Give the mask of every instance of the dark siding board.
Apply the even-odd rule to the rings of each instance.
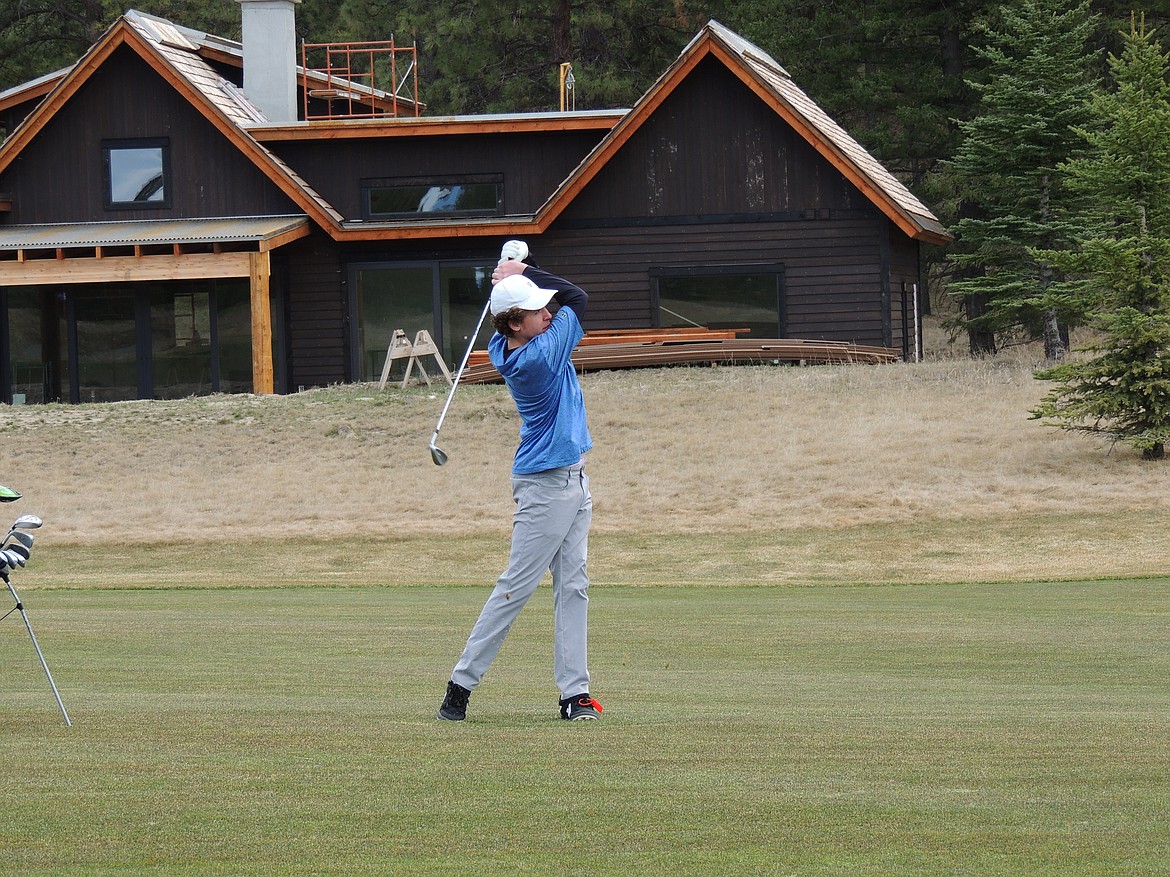
[[[767,223],[687,225],[668,228],[633,225],[619,228],[551,230],[539,239],[530,240],[535,258],[544,266],[580,283],[591,295],[586,328],[636,328],[652,325],[650,269],[659,268],[781,263],[785,268],[787,335],[799,338],[835,339],[877,344],[882,343],[881,270],[878,218],[871,222],[818,220]]]
[[[336,246],[322,234],[318,233],[284,248],[289,268],[289,279],[287,318],[288,323],[291,388],[321,386],[342,382],[348,379],[346,371],[346,320],[342,281],[342,271]]]
[[[893,346],[903,350],[912,358],[914,351],[914,306],[913,289],[915,284],[919,285],[919,313],[926,313],[922,296],[919,244],[913,240],[896,234],[891,241],[891,291],[890,318]],[[903,328],[903,287],[905,291],[906,306],[905,328]]]
[[[841,210],[862,209],[869,206],[863,195],[728,70],[715,59],[706,59],[675,89],[588,184],[565,213],[569,221],[613,217],[713,215],[751,211],[795,211],[819,208]]]
[[[0,189],[14,196],[13,210],[5,221],[15,224],[297,213],[293,203],[223,136],[149,67],[128,49],[120,49],[48,123],[0,178]],[[101,140],[170,137],[172,204],[171,209],[104,210]]]
[[[603,132],[551,132],[481,135],[475,137],[433,136],[274,142],[269,147],[289,164],[329,203],[348,218],[362,218],[361,179],[443,176],[496,173],[504,175],[505,212],[512,214],[533,214],[601,138]]]

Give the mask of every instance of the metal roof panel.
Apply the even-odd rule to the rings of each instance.
[[[306,225],[309,219],[302,215],[285,216],[196,219],[148,220],[57,224],[0,226],[0,251],[47,249],[79,247],[186,244],[263,241]]]

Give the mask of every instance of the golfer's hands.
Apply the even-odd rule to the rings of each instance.
[[[524,262],[529,254],[529,250],[527,244],[521,240],[509,240],[502,246],[500,261],[503,262],[511,261]]]
[[[499,282],[506,277],[517,274],[522,274],[527,266],[523,261],[507,260],[502,260],[494,270],[492,276],[492,283],[494,284]]]

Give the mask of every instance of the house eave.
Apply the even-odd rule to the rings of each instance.
[[[248,133],[259,142],[331,139],[387,138],[409,136],[443,136],[501,134],[518,134],[563,131],[609,131],[623,118],[628,110],[604,110],[584,113],[538,113],[461,116],[411,117],[314,121],[278,125],[258,124],[248,126]]]

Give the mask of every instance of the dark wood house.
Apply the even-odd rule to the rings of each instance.
[[[240,44],[129,11],[71,68],[0,94],[0,121],[9,133],[0,150],[0,394],[3,401],[79,401],[166,397],[219,391],[288,392],[303,387],[377,379],[394,329],[429,331],[449,362],[459,359],[481,311],[501,242],[524,237],[541,266],[571,278],[591,293],[588,329],[690,326],[747,327],[755,336],[839,340],[912,349],[914,291],[921,288],[919,246],[950,239],[933,214],[807,97],[771,57],[714,21],[706,26],[631,110],[427,118],[414,98],[321,76],[281,45],[292,40],[294,0],[242,0],[245,39]],[[361,114],[316,112],[346,90],[369,98]],[[275,57],[277,87],[248,76]],[[277,17],[249,25],[250,6]]]

